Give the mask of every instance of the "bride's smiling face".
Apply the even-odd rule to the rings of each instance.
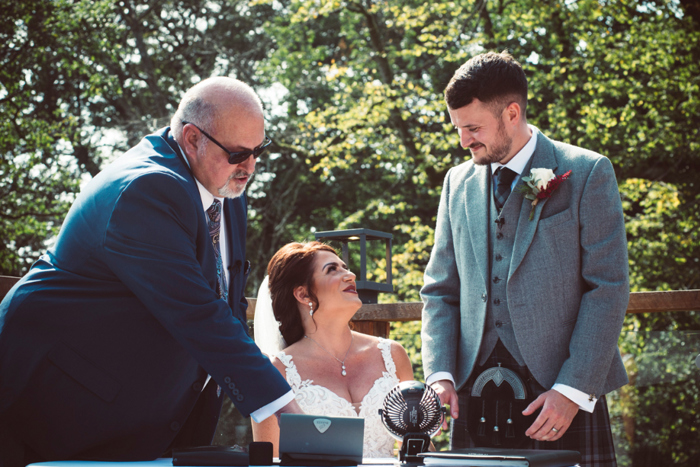
[[[346,264],[336,255],[328,251],[319,251],[314,257],[313,289],[314,293],[318,300],[319,305],[319,309],[332,309],[340,307],[353,307],[355,312],[362,304],[357,293],[355,280],[356,276],[348,269]]]

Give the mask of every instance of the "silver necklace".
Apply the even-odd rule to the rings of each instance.
[[[341,364],[341,375],[346,376],[346,372],[345,361],[348,355],[353,343],[354,335],[351,334],[351,342],[349,347],[343,359],[341,360],[334,356],[332,353],[322,346],[312,338],[305,334],[304,337],[310,340],[336,360]]]

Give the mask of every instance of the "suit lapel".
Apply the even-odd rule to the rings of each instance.
[[[534,153],[517,183],[511,196],[518,196],[521,203],[521,208],[519,216],[509,274],[509,280],[521,263],[534,237],[539,221],[542,210],[548,199],[546,198],[539,201],[535,209],[533,220],[529,220],[531,205],[531,201],[525,198],[519,187],[523,185],[522,176],[527,176],[530,172],[531,168],[546,168],[556,171],[557,167],[557,162],[554,155],[553,146],[549,140],[542,133],[538,133],[538,137],[536,147]]]
[[[195,202],[194,206],[202,206],[202,198],[197,183],[190,166],[171,132],[169,126],[158,134],[160,138],[159,145],[164,142],[163,149],[158,152],[165,155],[165,145],[176,155],[177,162],[173,164],[178,166],[175,170],[191,183],[186,184],[187,189]],[[205,266],[203,269],[210,272],[204,275],[214,289],[217,280],[215,264],[214,260],[215,256],[214,248],[209,234],[207,216],[204,208],[198,211],[199,227],[202,238],[206,239],[202,244],[205,250],[204,257],[210,258],[201,264],[211,264],[211,268]],[[225,229],[227,236],[228,254],[230,259],[231,251],[231,230],[228,224]],[[223,208],[225,212],[226,219],[231,219],[230,207],[229,209],[230,200],[225,200],[223,204]],[[229,293],[231,289],[229,280]]]
[[[194,177],[191,168],[185,158],[181,151],[179,146],[173,136],[169,126],[160,135],[174,152],[192,177],[194,180]]]
[[[488,240],[489,207],[491,192],[491,185],[490,181],[491,173],[490,166],[475,166],[473,176],[466,180],[465,200],[464,201],[468,223],[468,230],[471,240],[477,265],[483,276],[486,282],[489,273]]]

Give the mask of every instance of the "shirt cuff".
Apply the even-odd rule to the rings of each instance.
[[[294,392],[290,390],[288,393],[251,413],[251,418],[257,423],[261,422],[274,414],[293,400],[295,396]]]
[[[593,413],[595,405],[598,399],[592,395],[587,394],[572,387],[563,384],[557,383],[552,388],[578,405],[580,409],[590,413]]]
[[[439,371],[430,375],[426,380],[426,384],[429,385],[438,381],[443,380],[447,380],[452,382],[453,386],[455,386],[455,382],[453,377],[451,373],[444,371]]]

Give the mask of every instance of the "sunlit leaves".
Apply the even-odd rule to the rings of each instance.
[[[630,256],[630,281],[632,290],[667,290],[700,288],[700,197],[696,196],[689,199],[676,186],[660,182],[655,183],[638,179],[629,179],[620,185],[626,217],[626,224],[628,235],[628,248]],[[684,274],[678,274],[679,268]]]
[[[54,236],[80,183],[95,175],[104,163],[119,155],[143,136],[167,124],[181,94],[194,83],[213,74],[232,74],[256,85],[255,67],[265,55],[268,39],[259,26],[270,16],[266,7],[254,9],[245,2],[212,2],[196,0],[151,2],[101,0],[67,1],[28,0],[20,2],[5,2],[0,20],[0,158],[0,233],[5,241],[0,254],[4,274],[22,274],[36,257],[46,249],[45,240]],[[29,235],[29,226],[34,226],[34,236]]]

